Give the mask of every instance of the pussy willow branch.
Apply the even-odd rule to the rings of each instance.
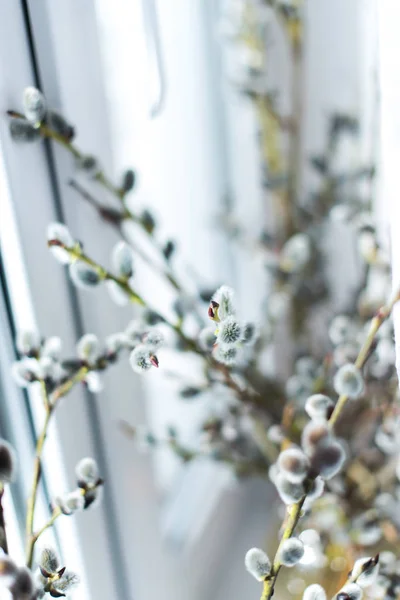
[[[55,131],[43,122],[38,128],[42,136],[53,140],[62,146],[71,153],[74,158],[79,160],[84,158],[85,154],[80,151],[70,140],[59,133]],[[123,201],[125,195],[123,190],[112,183],[101,169],[94,175],[94,179],[102,186],[109,191],[121,201]],[[10,110],[6,113],[11,117],[25,119],[25,115],[16,111]]]
[[[54,411],[60,398],[66,395],[72,388],[77,383],[83,380],[88,371],[88,367],[81,367],[76,373],[54,390],[50,397],[45,386],[43,387],[45,399],[45,416],[41,431],[37,440],[32,483],[31,490],[27,505],[26,528],[26,562],[28,567],[32,568],[34,546],[39,536],[33,533],[35,511],[40,480],[42,472],[42,461],[43,451],[51,418]]]
[[[145,226],[138,217],[127,208],[125,201],[125,191],[112,183],[105,174],[102,169],[95,174],[94,179],[103,187],[113,194],[123,205],[122,218],[130,220],[137,224],[151,240],[162,257],[162,250],[156,242],[153,234],[147,230]],[[72,154],[76,160],[82,159],[85,155],[67,138],[58,133],[44,123],[40,123],[39,130],[43,137],[51,139],[59,144]],[[75,182],[69,184],[94,206],[97,204],[96,208],[101,209],[91,196],[80,186]],[[165,270],[163,274],[173,287],[177,290],[182,291],[182,288],[176,277],[172,272]],[[7,111],[8,115],[15,118],[25,118],[23,114],[15,111]],[[142,257],[147,263],[151,259],[145,258],[144,253],[140,251]],[[135,251],[139,252],[137,246]]]
[[[2,483],[0,483],[0,548],[8,555],[8,546],[6,528],[4,514],[3,500],[4,496],[4,487]]]
[[[38,530],[32,535],[32,539],[33,545],[37,542],[41,535],[48,529],[53,526],[56,521],[59,517],[63,515],[63,513],[60,507],[56,506],[47,522]],[[80,488],[81,495],[84,496],[85,494],[85,489]]]
[[[121,222],[132,220],[132,213],[120,212],[116,218],[108,217],[108,207],[97,201],[83,186],[73,179],[70,179],[67,184],[73,189],[87,202],[94,208],[102,219],[107,223],[113,226],[122,238],[131,246],[134,251],[153,271],[157,272],[160,276],[168,281],[176,291],[183,294],[186,293],[182,285],[178,280],[177,276],[173,273],[170,267],[166,268],[151,259],[138,245],[125,235],[121,226]],[[153,243],[160,254],[162,254],[162,249]],[[151,236],[154,243],[154,236]],[[132,221],[137,224],[137,220]]]
[[[63,514],[60,508],[61,507],[55,507],[53,511],[50,518],[48,520],[37,532],[33,533],[31,537],[32,543],[32,551],[34,548],[35,544],[43,533],[48,529],[53,526],[57,519]]]
[[[380,308],[375,316],[372,320],[370,329],[367,337],[361,349],[355,362],[355,366],[360,369],[362,369],[366,362],[369,356],[377,333],[382,324],[390,315],[395,304],[400,298],[400,292],[397,292],[386,305]],[[348,396],[344,395],[341,395],[329,420],[330,429],[334,427],[340,415],[348,400]]]
[[[160,320],[177,334],[189,350],[198,354],[211,363],[213,368],[221,372],[224,378],[225,383],[229,387],[239,396],[246,401],[259,405],[256,395],[251,395],[240,387],[232,377],[228,368],[210,357],[200,348],[196,340],[186,335],[183,330],[180,322],[174,323],[152,308],[129,284],[126,280],[115,276],[95,261],[85,254],[79,246],[73,247],[67,247],[57,240],[49,240],[48,246],[59,246],[65,249],[73,259],[81,261],[93,268],[102,280],[114,281],[127,295],[130,301],[144,307],[150,308],[154,314],[158,316]]]
[[[264,401],[262,397],[256,393],[252,393],[247,389],[239,386],[226,366],[216,361],[209,355],[200,348],[196,340],[186,335],[183,330],[180,322],[174,323],[169,320],[151,307],[126,281],[113,275],[100,265],[84,253],[79,245],[71,248],[67,247],[57,240],[49,240],[49,246],[55,245],[63,247],[70,255],[74,260],[80,260],[95,269],[101,279],[114,281],[127,295],[131,302],[150,308],[154,314],[158,316],[162,322],[175,332],[184,343],[187,349],[201,356],[211,368],[221,373],[225,384],[233,391],[240,401],[260,408],[265,408]],[[255,442],[260,450],[269,461],[271,460],[271,447],[265,429],[259,425],[258,419],[254,417],[253,420],[254,426],[253,437]]]
[[[300,518],[302,509],[306,496],[299,501],[288,508],[289,517],[286,523],[282,538],[277,550],[270,575],[264,582],[261,600],[268,600],[272,597],[278,574],[282,566],[279,557],[279,552],[283,542],[292,536]],[[383,322],[390,316],[394,306],[400,299],[400,289],[392,297],[387,304],[380,308],[372,321],[370,330],[365,341],[360,350],[354,365],[360,369],[364,367],[372,349],[376,335]],[[333,428],[344,409],[348,400],[348,396],[342,395],[338,400],[334,410],[328,422],[329,428]]]

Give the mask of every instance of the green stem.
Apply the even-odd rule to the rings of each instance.
[[[53,511],[51,516],[47,522],[36,532],[32,535],[32,546],[33,548],[35,544],[41,535],[49,528],[54,525],[55,522],[62,513],[61,509],[57,506]]]
[[[272,597],[277,577],[282,566],[282,564],[279,558],[281,548],[285,541],[292,536],[300,518],[303,505],[306,497],[303,497],[299,502],[288,508],[288,517],[285,529],[276,553],[271,573],[268,578],[264,582],[261,600],[268,600]]]
[[[30,495],[28,499],[26,522],[26,561],[28,568],[32,567],[34,543],[33,540],[33,530],[35,510],[37,499],[38,489],[42,471],[42,457],[45,440],[47,436],[48,428],[53,409],[49,406],[46,410],[45,419],[36,446],[36,452],[33,473],[33,478]]]

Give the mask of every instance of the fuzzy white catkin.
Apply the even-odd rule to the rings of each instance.
[[[342,445],[336,440],[333,439],[319,445],[316,450],[311,462],[313,468],[317,470],[324,479],[330,479],[339,473],[346,459],[346,454]]]
[[[13,598],[16,600],[23,600],[33,598],[35,590],[35,585],[31,571],[26,567],[20,567],[17,571],[15,579],[10,589],[13,594]]]
[[[231,346],[235,344],[241,340],[242,332],[241,326],[235,317],[230,316],[220,322],[218,329],[217,339],[218,343],[227,346]]]
[[[255,323],[249,322],[248,322],[243,325],[242,330],[242,340],[241,338],[242,343],[247,344],[253,344],[256,340],[259,334],[258,329]]]
[[[229,366],[235,364],[237,360],[237,349],[234,347],[230,347],[226,348],[220,345],[218,345],[215,350],[213,354],[215,359],[220,362]]]
[[[50,547],[44,547],[41,552],[39,562],[40,567],[46,571],[51,574],[56,573],[59,568],[59,561],[56,552]]]
[[[12,584],[15,578],[17,571],[17,566],[12,559],[10,559],[5,553],[0,555],[0,592],[3,593],[2,585],[8,587]],[[1,594],[0,596],[3,600],[3,596]],[[13,600],[12,598],[9,600]]]
[[[100,355],[100,343],[96,335],[92,334],[86,334],[78,340],[76,349],[78,357],[82,360],[92,363],[96,362]]]
[[[39,368],[38,361],[33,358],[28,358],[24,357],[24,358],[18,361],[14,362],[11,368],[11,372],[14,379],[17,384],[21,387],[26,387],[33,381],[38,378],[39,372]]]
[[[150,358],[150,352],[149,348],[143,345],[139,345],[131,352],[129,360],[132,368],[136,373],[143,373],[149,370],[152,366]]]
[[[42,93],[37,89],[33,87],[26,87],[23,93],[23,107],[25,116],[28,121],[34,126],[38,126],[45,116],[46,114],[46,104],[45,99]]]
[[[301,442],[302,447],[305,452],[309,455],[314,453],[316,448],[322,443],[328,440],[331,436],[329,429],[326,423],[317,421],[310,421],[304,428],[302,433]]]
[[[289,273],[296,273],[301,271],[309,263],[312,254],[311,245],[309,236],[303,233],[299,233],[292,236],[285,244],[281,251],[280,264],[281,269]]]
[[[69,265],[69,274],[72,281],[76,286],[82,289],[92,289],[98,285],[101,280],[99,275],[97,271],[93,268],[87,265],[81,261],[77,261]]]
[[[333,409],[334,404],[332,400],[328,396],[321,394],[314,394],[309,396],[306,402],[305,406],[305,410],[311,419],[315,421],[321,420],[326,421],[330,415],[329,416],[329,412]]]
[[[345,395],[352,399],[357,399],[362,395],[364,388],[364,381],[360,370],[354,364],[345,364],[337,371],[334,377],[333,383],[335,391],[340,395]]]
[[[99,478],[99,474],[98,467],[96,461],[92,458],[88,457],[80,460],[76,466],[75,471],[76,476],[78,481],[81,481],[89,485],[95,485]]]
[[[164,337],[161,331],[157,329],[152,329],[144,336],[143,341],[144,345],[148,347],[153,351],[159,349],[164,343]]]
[[[89,391],[94,394],[100,393],[104,388],[104,384],[99,371],[90,371],[85,377],[84,381],[86,384]]]
[[[291,567],[297,564],[301,559],[304,553],[304,544],[298,538],[292,537],[283,542],[279,550],[278,554],[278,558],[282,564],[288,567]]]
[[[104,344],[107,355],[115,355],[123,349],[128,346],[128,340],[126,335],[127,334],[120,332],[109,335],[105,340]]]
[[[47,241],[55,240],[63,244],[67,248],[71,248],[75,245],[75,241],[73,237],[67,227],[61,223],[56,222],[54,223],[50,223],[47,228]],[[57,246],[50,246],[50,251],[53,255],[59,262],[63,264],[67,264],[71,262],[70,256],[67,250],[61,247]]]
[[[254,577],[261,582],[267,576],[268,576],[271,570],[271,563],[269,558],[266,553],[262,550],[258,548],[252,548],[245,554],[245,566],[248,572]]]
[[[112,253],[112,261],[113,267],[116,273],[119,277],[128,278],[132,276],[133,272],[133,252],[130,246],[124,241],[119,241],[115,246]]]
[[[62,339],[56,336],[53,336],[48,338],[44,341],[43,346],[41,352],[41,356],[48,357],[56,361],[60,360],[61,356],[62,348]]]
[[[35,331],[21,331],[17,333],[16,341],[16,345],[17,349],[20,354],[28,354],[36,350],[40,347],[40,335]]]
[[[268,428],[267,433],[268,439],[272,442],[276,444],[281,444],[285,436],[281,426],[279,425],[272,425],[272,426]]]
[[[301,600],[326,600],[327,598],[325,590],[318,584],[312,584],[306,588],[303,594],[303,599]]]
[[[14,449],[6,440],[0,439],[0,482],[5,483],[9,483],[13,481],[15,477],[17,464],[17,459],[16,454]]]
[[[290,399],[296,400],[299,404],[301,404],[306,401],[307,397],[312,393],[313,383],[313,379],[308,376],[295,374],[288,378],[285,385],[286,393]]]
[[[304,487],[302,483],[293,483],[288,480],[283,474],[278,471],[278,473],[275,477],[274,483],[276,487],[281,499],[286,505],[290,505],[294,503],[299,501],[304,495],[305,491]]]
[[[219,288],[214,294],[213,298],[219,305],[218,313],[221,320],[225,320],[228,316],[232,316],[235,314],[234,299],[234,293],[233,289],[229,287],[224,285]]]
[[[70,571],[65,571],[60,579],[56,579],[52,584],[52,588],[63,595],[67,595],[65,593],[70,590],[74,587],[79,584],[79,577],[74,573]]]
[[[349,583],[344,585],[342,589],[338,592],[335,598],[339,598],[341,600],[361,600],[363,596],[363,591],[361,587],[355,583]]]
[[[339,315],[333,319],[329,327],[328,334],[331,341],[334,346],[337,346],[351,340],[353,336],[354,332],[354,327],[349,317],[345,315]]]
[[[309,461],[306,455],[298,448],[292,447],[281,452],[278,458],[278,467],[280,470],[288,480],[293,483],[300,483],[306,478],[309,468]]]
[[[354,564],[351,574],[353,579],[356,579],[358,585],[363,588],[367,587],[373,584],[378,576],[379,568],[379,562],[375,561],[369,557],[365,557],[357,560]]]
[[[76,512],[83,510],[85,501],[80,489],[78,489],[69,493],[64,496],[56,498],[54,503],[62,509],[63,514],[70,515]]]
[[[209,327],[201,330],[198,337],[198,341],[201,348],[206,351],[211,351],[216,341],[215,331],[215,327]]]

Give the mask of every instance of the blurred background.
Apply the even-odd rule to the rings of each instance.
[[[19,108],[23,88],[31,84],[42,90],[51,106],[60,110],[75,126],[78,146],[95,155],[114,180],[128,167],[136,171],[137,183],[129,201],[134,209],[151,208],[162,239],[173,238],[177,246],[177,267],[185,281],[213,290],[223,283],[233,286],[248,318],[262,321],[268,278],[261,254],[248,246],[247,240],[259,239],[271,220],[270,192],[280,173],[279,156],[288,147],[288,138],[277,142],[274,118],[266,125],[253,93],[266,93],[278,115],[300,114],[300,126],[291,142],[297,145],[297,199],[306,205],[318,182],[318,169],[309,169],[310,157],[325,153],[331,116],[340,113],[358,119],[358,136],[347,136],[335,158],[335,168],[384,165],[377,178],[362,178],[350,191],[363,201],[374,201],[384,244],[389,249],[389,223],[396,227],[394,200],[399,136],[396,24],[400,15],[395,0],[317,0],[270,2],[229,0],[2,0],[0,7],[0,103],[2,111]],[[74,595],[77,600],[181,599],[258,598],[259,586],[242,568],[246,549],[276,540],[276,491],[262,479],[239,483],[225,467],[203,459],[185,465],[166,449],[143,455],[119,428],[120,421],[145,424],[156,434],[162,434],[170,424],[178,427],[184,441],[195,445],[200,424],[220,400],[210,393],[195,401],[182,401],[177,382],[165,375],[175,368],[174,358],[160,352],[162,368],[141,379],[123,361],[105,374],[104,391],[95,396],[78,389],[60,406],[45,456],[46,490],[42,498],[43,514],[50,499],[66,488],[75,464],[82,455],[96,456],[106,483],[104,501],[100,508],[72,519],[61,519],[53,535],[69,567],[81,572],[83,582]],[[0,320],[0,432],[16,445],[21,458],[21,479],[9,500],[13,517],[12,546],[20,553],[20,524],[30,471],[38,408],[13,386],[8,368],[15,356],[13,340],[16,329],[38,327],[43,335],[60,335],[70,354],[81,333],[94,332],[101,338],[125,328],[135,309],[116,307],[104,289],[91,294],[76,293],[46,249],[45,234],[48,222],[62,219],[100,264],[106,264],[117,237],[67,183],[74,173],[69,155],[54,145],[15,147],[4,118],[0,125],[0,212],[1,258]],[[338,282],[333,303],[343,302],[341,281],[353,277],[358,265],[350,234],[338,217],[327,234],[328,247],[344,246],[329,268]],[[294,72],[291,50],[273,7],[276,3],[303,12],[301,59]],[[135,271],[139,289],[159,309],[167,312],[172,299],[170,289],[138,259]],[[287,348],[282,346],[268,364],[284,373]],[[303,583],[287,588],[285,598],[296,597]],[[196,366],[189,361],[179,366],[190,377]],[[111,203],[106,191],[96,189],[96,197]]]

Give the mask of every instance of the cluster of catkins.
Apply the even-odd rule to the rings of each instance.
[[[44,548],[40,555],[37,572],[33,573],[26,567],[20,567],[4,552],[0,550],[0,596],[2,600],[37,600],[42,598],[48,593],[52,598],[63,597],[79,582],[78,576],[61,566],[55,552],[50,548]],[[100,501],[103,482],[99,475],[99,471],[96,461],[91,458],[83,458],[77,465],[75,470],[77,482],[77,489],[55,499],[53,504],[63,515],[71,515],[79,511],[94,507]],[[16,462],[15,452],[6,441],[0,439],[0,485],[8,484],[15,478]]]
[[[77,512],[97,505],[102,498],[103,481],[99,475],[98,465],[94,459],[88,457],[80,460],[77,465],[75,470],[77,485],[76,489],[62,496],[55,497],[54,505],[60,508],[61,512],[65,515],[69,516]]]
[[[269,473],[271,479],[275,485],[281,498],[285,504],[290,505],[301,500],[304,496],[308,496],[305,504],[309,505],[322,494],[324,487],[324,480],[334,477],[340,470],[346,458],[345,451],[340,441],[334,436],[329,427],[327,420],[333,407],[333,401],[328,397],[321,394],[316,394],[309,397],[306,403],[306,410],[312,420],[304,427],[301,440],[301,448],[294,445],[282,451],[279,455],[277,462],[271,466]]]
[[[270,468],[270,477],[275,485],[282,500],[289,505],[299,501],[302,497],[307,496],[306,505],[308,505],[323,493],[323,480],[331,479],[340,472],[346,458],[346,454],[343,444],[335,437],[329,424],[329,420],[334,408],[334,404],[331,398],[323,394],[313,394],[305,401],[305,410],[311,420],[304,428],[301,438],[301,447],[293,445],[281,452],[276,463]],[[344,395],[352,399],[359,398],[363,391],[364,387],[363,377],[360,370],[352,364],[345,364],[336,373],[333,382],[334,387],[339,396]],[[275,434],[275,427],[270,438],[280,440]]]
[[[15,380],[19,386],[25,387],[37,381],[45,381],[47,389],[50,393],[58,386],[63,384],[70,376],[81,368],[86,368],[87,371],[82,380],[91,393],[99,393],[103,388],[101,374],[110,364],[114,363],[122,352],[126,351],[130,353],[129,359],[133,370],[139,373],[146,371],[153,366],[158,366],[158,359],[155,352],[162,346],[164,339],[163,334],[156,328],[149,325],[144,314],[144,319],[131,321],[124,332],[118,332],[107,337],[102,345],[95,334],[85,334],[78,341],[76,347],[76,358],[62,359],[62,343],[60,338],[56,337],[41,339],[37,333],[25,331],[20,333],[17,338],[16,344],[20,359],[13,364],[12,371]]]
[[[372,588],[374,593],[382,589],[383,580],[388,578],[382,574],[383,569],[379,572],[380,563],[379,555],[372,557],[364,557],[357,560],[354,565],[345,584],[335,595],[333,600],[361,600],[363,596],[363,590],[368,587]],[[267,554],[262,550],[258,548],[252,548],[247,553],[245,557],[245,565],[250,574],[260,581],[268,580],[272,575],[273,568],[270,560]],[[304,554],[305,548],[303,543],[299,538],[291,537],[281,544],[276,557],[279,563],[287,567],[292,567],[300,562]],[[305,589],[303,595],[303,600],[327,600],[327,594],[321,585],[317,584],[312,584]],[[380,594],[373,597],[384,597]],[[391,598],[396,596],[387,596]]]
[[[246,359],[246,350],[253,345],[257,338],[257,329],[255,324],[251,322],[241,322],[237,317],[233,299],[234,293],[230,287],[223,285],[215,293],[209,305],[208,314],[211,320],[216,323],[216,327],[203,329],[199,335],[199,344],[205,350],[211,350],[215,360],[226,365],[231,366],[239,363]]]
[[[54,598],[65,597],[79,582],[78,576],[74,573],[61,566],[57,555],[53,549],[46,547],[41,552],[36,573],[32,573],[27,567],[18,567],[12,559],[5,554],[0,554],[0,590],[2,600],[38,600],[43,598],[48,594]]]

